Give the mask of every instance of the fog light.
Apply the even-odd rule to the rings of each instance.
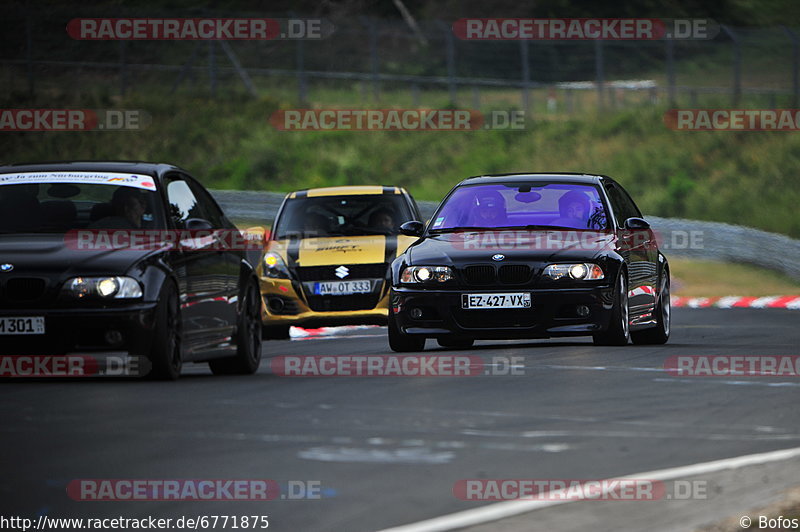
[[[122,332],[115,330],[110,330],[105,333],[104,338],[107,344],[114,346],[122,343],[123,337]]]
[[[581,317],[585,317],[589,315],[590,311],[589,307],[584,305],[578,305],[576,309],[577,314]]]
[[[409,312],[411,317],[414,319],[418,319],[422,318],[423,313],[421,309],[419,308],[412,308]]]

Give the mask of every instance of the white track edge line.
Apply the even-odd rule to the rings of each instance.
[[[426,532],[447,531],[486,523],[548,507],[575,502],[580,499],[546,501],[540,500],[520,500],[506,501],[468,510],[453,513],[417,522],[381,530],[380,532]],[[785,460],[800,456],[800,447],[785,449],[730,458],[627,475],[622,475],[616,478],[632,479],[669,480],[686,477],[778,461]]]

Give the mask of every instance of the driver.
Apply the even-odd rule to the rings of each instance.
[[[324,215],[317,213],[308,213],[304,220],[304,233],[314,235],[326,234],[328,231],[328,220]]]
[[[495,190],[486,190],[478,193],[475,198],[475,209],[474,224],[480,226],[499,227],[507,224],[507,216],[505,200],[499,192]]]
[[[558,201],[560,217],[552,221],[550,225],[578,228],[586,228],[588,219],[591,210],[589,197],[586,194],[577,190],[570,190],[561,196]]]
[[[142,217],[146,210],[146,205],[140,192],[136,189],[131,187],[121,186],[113,193],[111,200],[111,204],[113,211],[113,215],[102,218],[91,224],[89,228],[116,229],[137,229],[141,227],[142,223]]]

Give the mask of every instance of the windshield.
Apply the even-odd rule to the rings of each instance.
[[[401,224],[412,219],[412,215],[403,197],[396,194],[388,195],[347,195],[298,198],[287,200],[275,228],[275,239],[283,239],[297,237],[308,238],[334,236],[348,236],[378,234],[397,234]]]
[[[106,183],[88,179],[84,176],[70,177],[57,176],[49,180],[19,174],[15,176],[0,176],[0,233],[63,233],[78,229],[163,229],[163,215],[152,178],[125,174],[116,179],[104,173]],[[128,183],[120,185],[127,178]]]
[[[556,228],[602,230],[607,228],[606,211],[596,187],[589,185],[558,183],[538,184],[509,183],[509,184],[475,185],[461,186],[450,195],[436,213],[429,227],[429,232],[443,232],[464,229],[530,228],[549,227]]]

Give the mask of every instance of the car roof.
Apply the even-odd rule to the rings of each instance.
[[[403,194],[405,191],[402,187],[377,185],[352,185],[350,186],[342,186],[313,188],[294,191],[287,194],[287,198],[310,197],[333,196],[348,195],[372,195],[395,194]]]
[[[496,184],[512,182],[543,182],[552,181],[565,183],[586,184],[598,184],[604,181],[614,181],[606,175],[595,174],[559,172],[557,173],[520,173],[494,174],[475,176],[462,180],[457,186],[465,185],[488,184]]]
[[[107,172],[142,174],[157,177],[170,170],[183,170],[176,166],[168,164],[137,161],[54,161],[52,162],[11,164],[0,166],[0,173],[71,171]]]

